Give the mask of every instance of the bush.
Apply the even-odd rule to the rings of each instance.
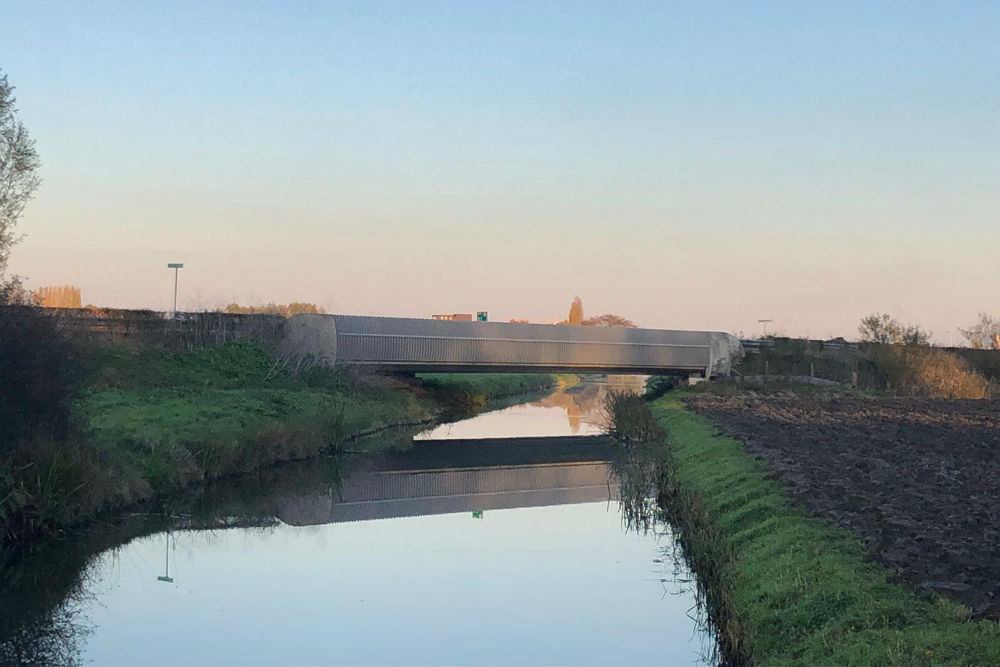
[[[957,355],[937,348],[913,345],[881,345],[874,348],[874,360],[890,391],[909,396],[924,396],[938,398],[954,398],[979,399],[990,398],[990,388],[986,379],[971,369],[965,361]]]
[[[761,346],[758,351],[745,356],[735,368],[741,375],[813,376],[845,383],[853,382],[855,374],[865,377],[864,360],[859,350],[853,347],[844,345],[829,345],[821,341],[786,338],[772,338],[769,345]]]
[[[653,400],[662,396],[667,393],[676,389],[682,385],[684,379],[680,376],[674,375],[653,375],[647,379],[642,397],[648,400]]]
[[[60,332],[56,320],[30,304],[17,282],[0,286],[0,438],[0,543],[34,534],[44,526],[69,519],[88,491],[91,479],[97,471],[92,457],[82,449],[71,419],[72,402],[82,379],[78,357],[70,341]]]
[[[79,385],[80,377],[78,358],[69,342],[59,331],[55,320],[31,306],[6,304],[0,301],[0,423],[0,456],[7,456],[18,442],[42,438],[60,440],[67,438],[70,434],[71,400]],[[12,300],[10,295],[0,290],[0,298]]]
[[[647,402],[640,396],[626,392],[611,391],[604,397],[603,411],[608,435],[624,443],[646,443],[655,441],[662,437],[662,430],[658,425],[653,417]]]

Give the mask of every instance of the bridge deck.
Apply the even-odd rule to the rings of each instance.
[[[300,362],[327,365],[359,365],[392,372],[592,372],[650,374],[669,372],[700,373],[710,375],[728,375],[731,359],[740,351],[739,342],[728,334],[711,332],[479,322],[465,322],[358,316],[301,314],[289,319],[282,345],[283,354]]]

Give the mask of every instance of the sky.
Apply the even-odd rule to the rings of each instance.
[[[15,86],[21,118],[37,142],[43,184],[26,210],[9,268],[33,286],[71,284],[81,287],[85,304],[170,309],[174,276],[165,263],[181,261],[179,308],[204,309],[239,303],[312,301],[332,312],[427,317],[435,313],[489,311],[491,320],[564,318],[574,295],[582,297],[586,315],[617,312],[646,327],[760,332],[759,318],[786,336],[856,336],[859,318],[876,310],[928,328],[944,343],[984,310],[999,314],[1000,180],[1000,4],[984,2],[235,2],[51,2],[14,0],[4,4],[0,26],[0,68]]]

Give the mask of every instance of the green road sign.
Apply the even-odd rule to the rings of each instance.
[[[486,322],[488,318],[488,314],[487,311],[478,311],[477,314],[477,320],[482,322]]]
[[[168,268],[174,268],[176,269],[183,268],[183,263],[168,263]]]

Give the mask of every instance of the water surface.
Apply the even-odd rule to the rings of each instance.
[[[37,583],[20,587],[21,627],[0,644],[0,656],[6,660],[108,664],[423,664],[522,665],[695,664],[712,652],[713,642],[695,620],[692,575],[671,557],[674,549],[669,526],[656,522],[648,532],[625,529],[611,444],[600,439],[581,440],[565,437],[596,432],[598,415],[593,406],[607,387],[585,386],[544,399],[431,431],[405,452],[353,460],[327,459],[277,468],[258,477],[235,480],[176,499],[165,513],[130,513],[92,532],[23,564],[20,579]],[[563,438],[476,444],[465,439],[475,437],[559,435]]]

